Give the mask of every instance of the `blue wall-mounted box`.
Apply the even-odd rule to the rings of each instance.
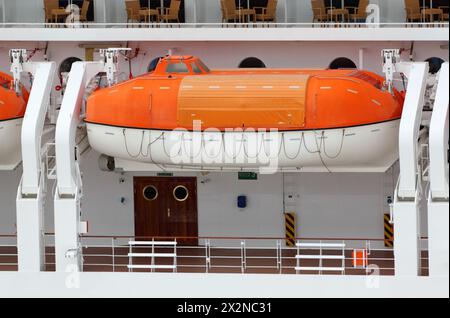
[[[237,204],[238,208],[241,208],[242,209],[247,207],[247,196],[243,195],[239,195],[241,196],[238,196],[237,200]]]

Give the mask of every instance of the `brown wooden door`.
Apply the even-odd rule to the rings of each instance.
[[[198,222],[196,178],[186,177],[134,177],[135,226],[135,236],[148,239],[154,237],[178,237],[177,240],[180,245],[198,245]],[[186,237],[195,237],[192,239],[186,239]]]

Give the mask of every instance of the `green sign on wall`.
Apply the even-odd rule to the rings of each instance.
[[[257,180],[258,178],[258,174],[254,172],[239,172],[238,175],[238,179],[241,180]]]
[[[157,176],[162,177],[172,177],[173,175],[173,173],[170,173],[165,172],[161,173],[158,173]]]

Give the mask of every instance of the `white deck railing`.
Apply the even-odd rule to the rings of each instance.
[[[108,272],[175,272],[190,273],[231,273],[254,274],[312,274],[323,275],[332,274],[355,275],[394,275],[394,254],[392,249],[384,247],[383,239],[300,238],[296,240],[297,246],[287,247],[284,239],[263,237],[255,238],[217,237],[179,238],[147,238],[116,236],[82,236],[81,240],[84,262],[83,271]],[[16,235],[0,235],[0,271],[17,271]],[[46,234],[46,271],[55,271],[55,257],[53,243],[53,234]],[[368,267],[354,267],[354,258],[352,254],[355,249],[368,251]],[[422,276],[428,275],[427,238],[422,238]],[[185,245],[186,239],[188,243],[199,241],[197,245]],[[308,249],[307,253],[299,253],[299,249]],[[148,241],[155,241],[154,245],[149,245]],[[133,247],[130,252],[130,241]]]

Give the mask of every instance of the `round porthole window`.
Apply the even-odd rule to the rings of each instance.
[[[152,185],[149,185],[144,188],[143,193],[144,198],[148,201],[155,201],[158,196],[158,191],[156,187]]]
[[[188,190],[185,186],[181,185],[178,186],[173,189],[173,195],[175,199],[176,200],[180,202],[186,201],[189,195],[189,191]]]

